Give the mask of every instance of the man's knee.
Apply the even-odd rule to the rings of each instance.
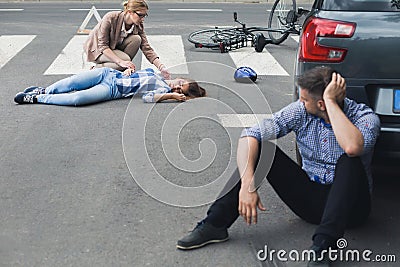
[[[347,154],[343,153],[345,154],[341,155],[337,162],[336,167],[337,171],[339,169],[343,169],[347,171],[354,172],[362,172],[364,171],[364,167],[363,165],[360,157],[349,157]]]
[[[368,188],[368,178],[363,164],[360,157],[350,157],[344,153],[337,162],[335,170],[335,176],[334,183],[346,184],[353,187],[358,188],[362,185],[366,184],[366,188]]]

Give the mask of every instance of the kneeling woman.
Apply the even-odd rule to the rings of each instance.
[[[35,103],[59,105],[70,106],[80,106],[116,99],[128,97],[137,94],[143,94],[142,98],[144,102],[158,102],[166,100],[170,100],[185,101],[191,98],[202,97],[206,95],[206,91],[193,80],[184,78],[178,78],[171,80],[166,80],[156,73],[151,68],[134,72],[134,69],[128,69],[123,72],[109,68],[100,68],[83,72],[61,80],[45,88],[36,86],[27,88],[24,92],[19,93],[15,96],[14,101],[20,104],[31,104]]]

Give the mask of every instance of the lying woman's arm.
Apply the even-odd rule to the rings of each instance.
[[[184,94],[174,93],[166,93],[164,94],[154,94],[153,99],[154,97],[154,102],[160,102],[166,100],[171,100],[184,101],[186,100],[186,96]]]
[[[162,88],[163,89],[158,89],[154,91],[150,91],[145,93],[142,97],[142,98],[145,103],[149,103],[160,102],[166,100],[186,101],[186,97],[184,94],[174,93],[167,92],[166,89]]]

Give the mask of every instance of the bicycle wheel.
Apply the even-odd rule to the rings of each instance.
[[[271,10],[268,21],[268,27],[273,29],[277,29],[286,30],[292,27],[293,23],[286,20],[289,11],[296,11],[296,0],[276,0]],[[279,44],[286,40],[290,33],[271,32],[267,32],[274,45],[275,44]]]
[[[211,48],[216,48],[221,49],[221,44],[228,43],[232,43],[234,39],[238,38],[244,35],[241,31],[239,31],[234,28],[227,29],[211,29],[196,31],[191,33],[188,38],[188,41],[196,45],[194,46],[200,48],[202,47]]]

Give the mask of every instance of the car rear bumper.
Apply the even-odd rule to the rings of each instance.
[[[375,158],[379,158],[379,160],[383,160],[393,158],[400,158],[400,130],[399,126],[395,127],[388,125],[383,124],[381,127],[381,131],[376,144],[375,149]]]

